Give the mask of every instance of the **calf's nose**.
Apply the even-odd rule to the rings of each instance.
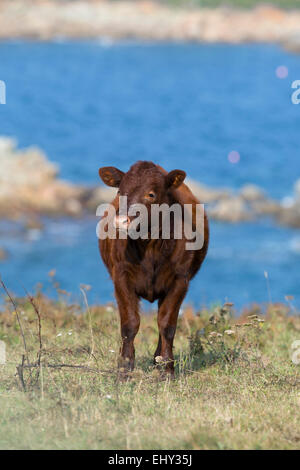
[[[124,215],[116,215],[113,222],[114,228],[118,229],[119,230],[127,230],[128,227],[130,223],[130,220],[128,216]]]

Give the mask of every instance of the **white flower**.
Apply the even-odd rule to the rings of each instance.
[[[156,363],[160,363],[164,361],[163,357],[161,356],[157,356],[156,358],[155,356],[155,361]]]
[[[222,337],[222,334],[215,331],[214,331],[210,333],[209,336],[210,337]]]
[[[228,335],[232,335],[235,334],[235,331],[233,330],[228,329],[230,330],[226,330],[224,333]]]
[[[62,333],[59,333],[59,335],[58,333],[56,337],[61,337],[62,335]]]
[[[107,399],[111,399],[113,397],[110,395],[106,395],[106,396]]]

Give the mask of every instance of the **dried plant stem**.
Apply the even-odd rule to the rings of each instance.
[[[45,368],[57,369],[64,368],[80,369],[88,372],[92,372],[102,374],[110,374],[114,371],[112,370],[100,370],[81,365],[63,364],[65,363],[57,364],[52,364],[44,363],[43,366]],[[24,369],[37,368],[41,365],[36,362],[37,363],[27,364],[23,364],[22,367]]]
[[[89,307],[87,297],[85,292],[83,288],[80,288],[81,292],[82,292],[85,303],[89,317],[89,322],[91,337],[91,350],[90,354],[91,358],[93,356],[94,358],[94,340],[92,324],[91,312]]]
[[[269,279],[269,275],[267,271],[264,271],[264,276],[266,280],[268,294],[269,300],[269,304],[272,305],[272,299],[270,285]]]
[[[20,329],[24,347],[24,349],[27,360],[28,362],[28,354],[26,342],[24,332],[21,321],[15,301],[14,301],[4,283],[1,277],[0,278],[0,282],[9,299],[13,306],[16,316]]]
[[[22,362],[21,364],[17,366],[17,373],[21,384],[24,391],[26,391],[26,387],[23,374],[24,367],[25,357],[26,356],[22,355]]]
[[[36,304],[33,297],[29,294],[27,290],[24,287],[24,289],[29,300],[37,316],[38,320],[38,332],[39,346],[38,359],[38,363],[40,364],[43,346],[42,341],[42,336],[41,317],[39,309]]]

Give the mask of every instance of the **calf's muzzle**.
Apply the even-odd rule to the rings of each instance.
[[[124,215],[116,215],[114,218],[113,224],[115,229],[120,230],[127,231],[130,224],[130,219],[128,216]]]

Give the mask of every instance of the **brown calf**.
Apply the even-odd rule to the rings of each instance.
[[[158,344],[154,357],[161,356],[166,364],[166,372],[174,375],[173,343],[176,329],[179,310],[189,287],[189,283],[199,269],[207,253],[209,236],[208,222],[205,212],[201,229],[204,237],[202,248],[194,250],[186,250],[186,244],[187,240],[184,234],[181,239],[175,239],[174,232],[175,216],[172,220],[170,239],[162,239],[159,226],[159,239],[151,239],[149,234],[149,239],[131,239],[127,232],[126,239],[122,239],[118,236],[114,239],[108,238],[99,240],[99,244],[101,255],[114,283],[116,298],[120,314],[122,343],[119,365],[126,370],[133,370],[135,353],[134,346],[134,339],[138,331],[140,323],[139,308],[139,299],[143,298],[151,302],[158,300],[158,317],[159,337]],[[154,163],[139,161],[133,165],[127,173],[121,171],[113,167],[104,167],[99,170],[100,176],[104,183],[110,186],[119,188],[117,196],[112,202],[117,214],[114,218],[114,226],[118,229],[127,229],[133,218],[118,214],[120,196],[127,196],[128,208],[133,204],[140,203],[146,206],[151,228],[151,207],[152,203],[161,204],[165,203],[170,206],[175,203],[191,205],[193,226],[195,229],[195,222],[196,206],[199,202],[183,182],[186,175],[182,170],[174,170],[169,173]]]

